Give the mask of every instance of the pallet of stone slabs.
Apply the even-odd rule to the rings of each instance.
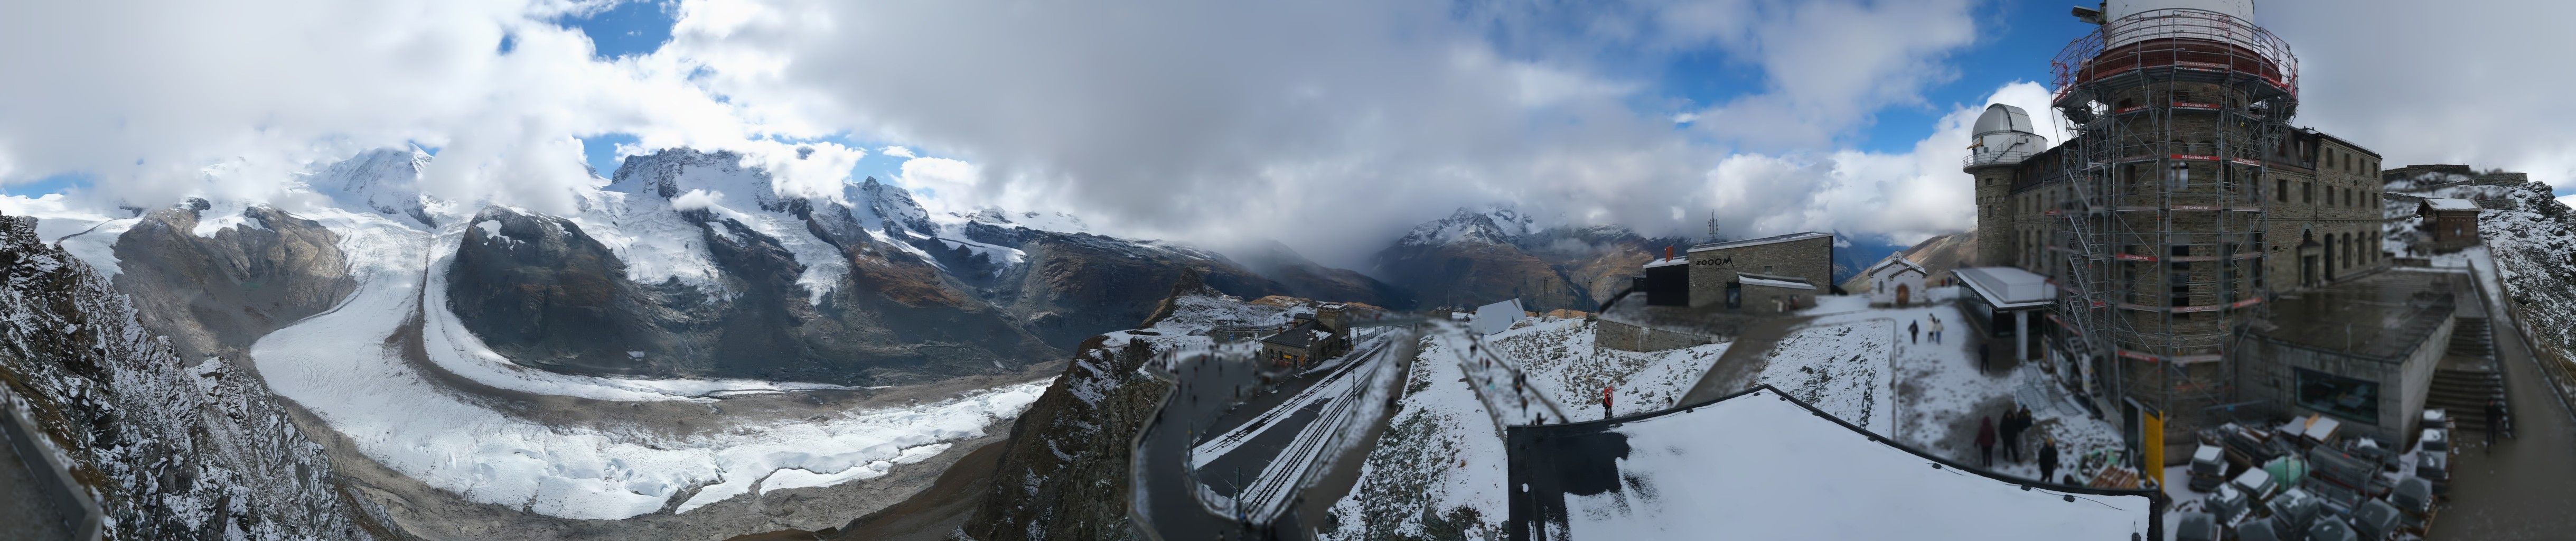
[[[2327,446],[2316,446],[2308,452],[2309,473],[2307,478],[2322,480],[2368,498],[2384,497],[2391,487],[2379,476],[2380,468],[2376,462],[2353,456]]]

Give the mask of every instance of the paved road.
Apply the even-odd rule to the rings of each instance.
[[[2450,503],[2434,523],[2429,540],[2465,540],[2569,539],[2576,536],[2576,420],[2547,386],[2545,377],[2518,332],[2501,324],[2511,319],[2491,309],[2491,320],[2497,323],[2495,351],[2506,372],[2509,401],[2518,437],[2500,442],[2492,450],[2484,448],[2484,434],[2463,434],[2464,450],[2455,466]]]
[[[1788,316],[1763,320],[1745,329],[1693,387],[1675,405],[1695,404],[1726,396],[1750,387],[1766,362],[1761,355],[1772,350],[1779,340],[1795,329],[1803,327],[1815,319],[1810,316]]]

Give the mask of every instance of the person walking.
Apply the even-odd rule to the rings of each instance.
[[[2487,453],[2492,454],[2492,448],[2496,443],[2504,423],[2504,405],[2502,400],[2490,400],[2484,407]]]
[[[1910,321],[1908,327],[1910,339],[1911,343],[1919,344],[1921,339],[1920,332],[1919,321]]]
[[[1978,355],[1976,360],[1981,372],[1987,371],[1988,365],[1987,359],[1990,353],[1989,348],[1989,344],[1981,340],[1978,345]]]
[[[1941,343],[1942,334],[1944,327],[1941,321],[1935,316],[1930,316],[1930,329],[1929,336],[1932,342],[1936,344]]]
[[[1604,413],[1604,419],[1606,420],[1612,416],[1612,408],[1614,387],[1605,385],[1601,395],[1601,401]]]
[[[1996,426],[1992,417],[1981,417],[1981,425],[1976,437],[1975,442],[1981,453],[1981,466],[1989,468],[1993,467],[1993,452],[1996,441]]]
[[[2038,462],[2043,482],[2055,483],[2054,473],[2058,465],[2058,449],[2054,442],[2053,438],[2047,438],[2039,452]]]
[[[2003,449],[2006,462],[2017,463],[2021,461],[2018,451],[2018,444],[2022,429],[2022,420],[2017,410],[2008,408],[1999,424],[1998,429],[2001,436],[1999,444]]]

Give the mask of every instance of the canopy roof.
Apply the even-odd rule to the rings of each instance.
[[[1976,267],[1959,269],[1953,272],[1961,282],[1988,304],[1999,309],[2030,308],[2042,307],[2057,300],[2057,288],[2042,276],[2019,268],[2009,267]]]

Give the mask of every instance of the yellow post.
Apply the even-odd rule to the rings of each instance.
[[[2142,418],[2142,455],[2144,459],[2142,478],[2149,478],[2154,480],[2157,487],[2165,486],[2163,452],[2165,433],[2160,412],[2144,412]]]

